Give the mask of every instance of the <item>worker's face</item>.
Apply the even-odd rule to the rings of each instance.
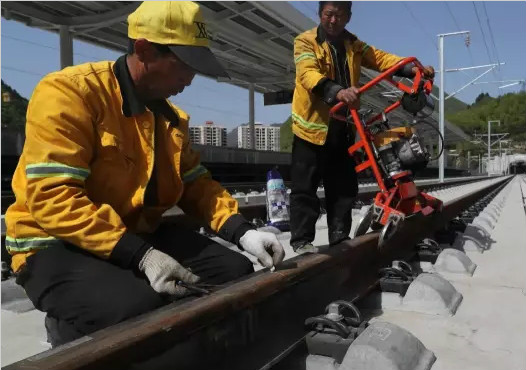
[[[146,56],[143,60],[145,71],[145,87],[149,99],[166,99],[182,92],[184,88],[190,85],[195,75],[195,71],[190,67],[184,63],[173,53],[160,53],[151,43],[149,48],[145,51]]]
[[[320,17],[320,23],[322,27],[328,36],[333,38],[339,36],[344,29],[346,25],[350,19],[350,15],[344,7],[336,6],[335,3],[330,2],[325,4],[321,12]]]
[[[154,87],[158,95],[157,98],[169,98],[170,96],[174,96],[183,92],[184,88],[190,85],[195,75],[195,71],[190,67],[184,63],[176,56],[172,53],[159,55],[158,60],[152,71],[152,89]]]

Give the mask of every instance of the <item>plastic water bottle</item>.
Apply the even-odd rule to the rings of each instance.
[[[282,177],[276,167],[267,173],[266,199],[268,224],[277,228],[282,231],[288,231],[290,228],[290,206],[288,194]]]

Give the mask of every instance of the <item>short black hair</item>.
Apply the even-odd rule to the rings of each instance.
[[[171,52],[170,48],[166,45],[150,42],[157,50],[160,53],[164,55],[170,53],[172,53]],[[129,38],[128,40],[128,44],[127,53],[131,55],[135,53],[135,49],[134,45],[136,40],[134,39]]]
[[[319,8],[318,13],[320,17],[325,5],[329,3],[333,3],[336,6],[342,8],[346,10],[348,15],[350,16],[352,14],[351,10],[352,6],[352,1],[319,1]]]

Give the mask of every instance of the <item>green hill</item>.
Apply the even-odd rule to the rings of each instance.
[[[446,115],[455,113],[462,110],[466,109],[469,105],[454,97],[451,98],[446,100],[445,101],[445,105],[444,109]],[[439,95],[439,91],[440,89],[436,86],[434,84],[432,91],[433,95],[437,97],[438,99]],[[445,96],[448,96],[447,92],[445,92]],[[435,108],[438,109],[438,103]]]
[[[25,125],[26,112],[28,104],[28,100],[21,96],[17,91],[13,89],[2,80],[1,83],[2,100],[1,109],[1,125],[3,128],[22,129]]]
[[[494,98],[491,97],[487,94],[480,94],[477,98],[474,104],[461,111],[451,114],[446,114],[446,119],[462,128],[466,133],[471,134],[475,132],[481,133],[487,131],[487,121],[492,120],[501,120],[501,126],[493,129],[503,132],[509,132],[511,137],[518,140],[526,140],[526,92],[519,93],[510,93]]]
[[[526,140],[526,92],[520,92],[518,93],[510,93],[494,98],[489,96],[489,94],[480,94],[476,99],[474,104],[463,110],[450,114],[446,114],[446,119],[452,123],[462,128],[464,132],[471,135],[475,133],[487,133],[488,120],[500,120],[500,127],[496,124],[492,124],[492,133],[502,133],[506,132],[510,134],[506,139],[511,139],[515,145],[525,144]],[[460,149],[469,150],[478,148],[480,151],[480,146],[476,147],[470,143],[463,143]]]

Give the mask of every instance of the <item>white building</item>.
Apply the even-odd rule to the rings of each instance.
[[[260,123],[256,123],[255,125],[256,143],[255,148],[256,150],[275,151],[280,151],[280,127],[266,126]],[[249,125],[243,125],[237,128],[238,146],[240,148],[251,149],[250,134],[250,129]]]
[[[205,125],[199,126],[190,126],[189,129],[190,137],[190,141],[195,144],[207,145],[216,146],[227,146],[227,130],[226,128],[214,125],[212,121],[206,121]]]

